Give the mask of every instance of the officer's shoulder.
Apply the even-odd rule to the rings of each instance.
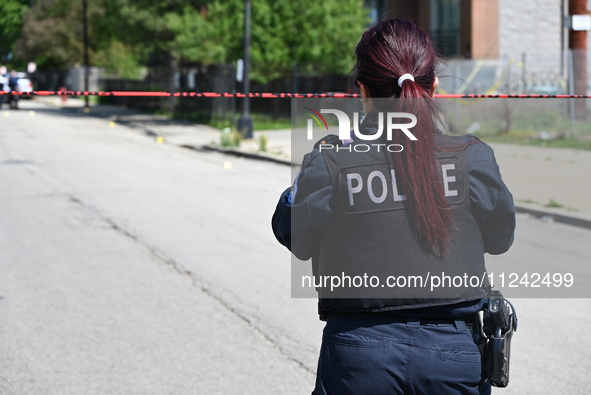
[[[468,151],[468,158],[475,161],[495,161],[494,156],[494,150],[487,144],[481,140],[477,137],[471,134],[466,135],[462,136],[468,145],[467,149]]]
[[[458,136],[454,136],[441,133],[436,135],[437,145],[442,148],[444,152],[450,152],[465,151],[468,162],[481,161],[494,161],[494,152],[491,147],[477,137],[471,134],[469,134]]]
[[[320,188],[331,184],[331,179],[330,174],[322,153],[319,150],[315,149],[304,156],[301,169],[298,176],[297,183],[301,185],[302,184],[311,185],[315,188]]]
[[[313,168],[320,166],[322,167],[326,167],[326,163],[323,154],[318,149],[314,149],[305,155],[302,164],[301,169],[303,170]]]

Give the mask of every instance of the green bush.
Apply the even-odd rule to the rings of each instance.
[[[262,152],[267,152],[268,147],[268,143],[269,139],[267,135],[263,134],[258,137],[259,149]]]
[[[242,134],[234,129],[226,128],[221,131],[220,137],[221,141],[220,142],[222,147],[229,148],[239,147],[241,142],[243,138]]]

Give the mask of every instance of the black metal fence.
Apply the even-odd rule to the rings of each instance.
[[[68,84],[68,71],[38,71],[30,76],[31,77],[35,90],[49,90],[54,91],[58,90],[62,87],[66,87]]]
[[[217,65],[213,66],[197,66],[185,67],[175,70],[168,68],[151,68],[146,78],[140,81],[132,80],[103,78],[100,82],[101,89],[107,91],[161,91],[174,92],[178,91],[197,92],[227,92],[231,93],[242,92],[242,84],[237,82],[235,68],[231,65]],[[219,98],[159,97],[101,97],[105,103],[114,104],[156,112],[162,112],[180,118],[202,123],[207,123],[214,119],[235,122],[242,108],[242,98]],[[351,85],[347,76],[337,75],[300,75],[295,77],[272,81],[264,84],[251,81],[251,92],[308,92],[312,93],[349,91]],[[290,118],[290,99],[275,99],[251,98],[251,112],[265,115],[273,119],[281,117]]]

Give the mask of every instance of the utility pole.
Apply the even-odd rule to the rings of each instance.
[[[243,111],[238,121],[238,130],[241,132],[245,139],[253,139],[253,125],[250,116],[250,99],[248,95],[250,92],[250,78],[249,74],[250,68],[250,61],[251,11],[251,0],[244,0],[244,42],[243,91],[246,95],[243,99]]]
[[[88,37],[87,14],[87,0],[83,0],[82,5],[83,30],[84,58],[84,88],[85,92],[88,92],[89,86],[89,67],[88,44]],[[89,99],[88,95],[85,95],[85,102],[84,113],[90,113],[89,103]]]
[[[587,9],[587,0],[569,0],[569,13],[571,17],[571,27],[569,31],[569,47],[572,52],[571,60],[573,64],[571,69],[573,72],[570,76],[574,83],[574,94],[583,95],[587,95],[587,31],[588,27],[582,26],[579,31],[574,16],[589,20],[589,15]],[[575,114],[577,118],[585,118],[587,113],[585,100],[575,100]]]

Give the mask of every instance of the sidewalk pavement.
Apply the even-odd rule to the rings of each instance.
[[[505,144],[490,144],[493,148],[505,182],[513,194],[518,211],[541,218],[546,221],[562,222],[591,229],[591,151],[539,147]],[[159,142],[202,151],[218,151],[232,155],[270,161],[290,166],[296,166],[300,163],[291,163],[291,130],[255,131],[251,140],[243,140],[239,148],[226,149],[220,145],[220,130],[204,125],[195,124],[188,121],[175,120],[162,116],[116,106],[96,105],[91,107],[90,115],[105,118],[109,121],[136,129],[154,138]],[[58,97],[37,98],[48,105],[82,113],[83,100],[69,99],[64,105]],[[259,139],[263,135],[268,137],[267,151],[261,153]]]

